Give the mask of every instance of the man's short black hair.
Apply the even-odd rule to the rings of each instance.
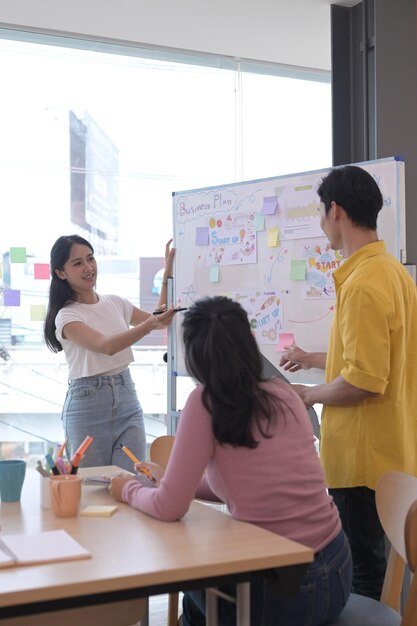
[[[326,214],[328,213],[332,201],[343,208],[352,222],[357,226],[372,230],[376,230],[378,214],[383,204],[383,197],[376,181],[366,170],[356,166],[349,165],[333,169],[322,181],[318,189],[318,194],[325,207]]]

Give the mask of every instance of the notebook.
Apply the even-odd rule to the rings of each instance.
[[[109,485],[111,480],[110,477],[102,476],[87,476],[82,479],[84,484],[98,485],[107,486]]]
[[[26,565],[91,558],[90,552],[83,547],[64,530],[56,530],[31,534],[17,534],[0,536],[0,567],[6,567],[16,565]]]

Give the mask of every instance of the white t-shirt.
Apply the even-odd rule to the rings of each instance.
[[[111,356],[95,352],[78,345],[62,336],[64,327],[69,322],[80,321],[106,335],[112,335],[125,331],[129,328],[133,312],[133,305],[127,300],[115,295],[100,295],[97,304],[73,303],[61,309],[55,318],[56,336],[63,348],[69,369],[69,380],[117,371],[124,369],[134,360],[132,349],[129,347]]]

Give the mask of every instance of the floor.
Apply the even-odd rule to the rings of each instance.
[[[168,599],[168,595],[160,595],[151,597],[149,601],[149,626],[167,626],[167,615]],[[181,613],[182,596],[180,593],[179,606],[179,613]]]

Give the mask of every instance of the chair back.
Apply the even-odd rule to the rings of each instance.
[[[164,468],[166,468],[173,444],[174,444],[175,436],[173,435],[165,435],[156,438],[152,443],[150,447],[150,461],[155,462],[162,466]]]
[[[400,612],[401,593],[404,574],[404,567],[406,562],[413,575],[417,568],[417,477],[398,471],[385,473],[379,480],[376,487],[376,504],[380,520],[391,546],[381,599],[380,601]],[[415,626],[417,622],[417,576],[414,576],[408,594],[402,622],[402,626]]]

